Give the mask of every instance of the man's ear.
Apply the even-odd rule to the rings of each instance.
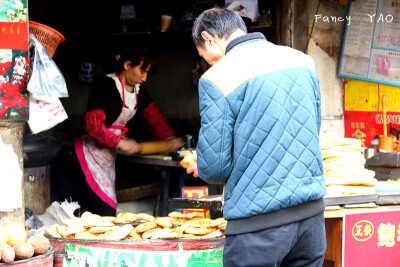
[[[205,31],[204,30],[201,34],[201,37],[204,39],[205,43],[214,44],[214,39],[210,34]]]

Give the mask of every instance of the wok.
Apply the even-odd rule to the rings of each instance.
[[[48,165],[52,160],[61,148],[63,144],[55,138],[51,136],[46,135],[30,134],[24,134],[23,137],[23,146],[24,164],[24,168],[39,167]]]

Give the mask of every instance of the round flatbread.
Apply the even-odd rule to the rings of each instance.
[[[204,218],[204,214],[199,212],[192,212],[185,214],[178,212],[172,212],[168,214],[169,217],[177,219],[187,219],[185,220],[199,218]]]
[[[89,232],[93,234],[102,234],[112,230],[118,229],[120,227],[116,226],[113,226],[109,227],[93,227],[89,229]]]
[[[157,218],[156,218],[155,222],[160,226],[163,228],[170,228],[172,227],[172,223],[170,219],[171,218],[163,217],[159,217]]]
[[[162,230],[162,228],[158,227],[144,232],[142,234],[142,239],[150,239],[153,235],[155,233],[158,231]]]
[[[138,216],[138,217],[144,221],[150,222],[155,221],[155,217],[151,215],[144,213],[140,213],[136,215]]]
[[[122,212],[118,214],[114,223],[120,224],[127,223],[137,222],[140,218],[139,216],[133,213],[127,212]]]
[[[215,228],[200,228],[188,226],[184,228],[184,233],[198,235],[205,235],[211,233],[217,229]]]
[[[347,195],[356,195],[371,194],[375,193],[375,188],[373,187],[359,186],[350,186],[334,185],[330,185],[332,186],[327,186],[327,196]]]
[[[50,227],[45,227],[43,228],[44,232],[50,236],[55,237],[61,238],[62,237],[58,232],[56,229],[56,227],[59,225],[53,225]]]
[[[189,226],[201,228],[206,228],[211,227],[211,221],[213,220],[206,218],[202,219],[196,219],[190,220],[184,223],[183,226]]]
[[[78,239],[97,239],[98,234],[91,233],[90,231],[86,231],[79,233],[75,234],[75,238]]]
[[[100,218],[99,219],[99,220],[107,222],[114,223],[116,219],[116,217],[114,216],[104,216]]]
[[[327,186],[334,185],[355,186],[361,186],[372,187],[378,184],[378,180],[377,179],[363,176],[348,176],[350,177],[341,178],[329,177],[325,177],[325,182]]]
[[[227,226],[227,222],[224,223],[219,225],[216,227],[220,230],[225,231]]]
[[[221,230],[217,229],[216,231],[210,233],[203,236],[201,237],[204,238],[215,238],[222,237],[222,233]]]
[[[138,225],[135,229],[135,231],[139,234],[143,233],[150,230],[157,228],[159,226],[154,222],[144,222],[146,223],[142,223]]]
[[[171,220],[170,220],[172,224],[179,226],[181,226],[189,220],[183,219],[171,218]]]
[[[223,217],[212,220],[210,224],[212,224],[209,226],[213,227],[216,227],[220,225],[225,223],[225,225],[227,221],[223,218],[221,218]]]
[[[121,226],[113,230],[104,233],[102,239],[119,240],[120,240],[126,237],[131,232],[134,227],[132,225],[128,224],[128,225]]]
[[[321,141],[320,146],[321,150],[325,150],[329,148],[343,146],[348,146],[361,147],[362,145],[361,141],[359,139],[353,138],[340,138],[336,139],[322,142]]]

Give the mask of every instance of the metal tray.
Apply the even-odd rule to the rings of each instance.
[[[396,193],[392,194],[379,194],[377,200],[374,202],[379,205],[399,205],[400,203],[400,193]]]
[[[325,205],[329,206],[334,205],[340,205],[353,204],[364,203],[375,202],[378,198],[378,194],[365,194],[361,195],[357,195],[339,196],[333,196],[325,197],[323,198],[325,203]]]
[[[222,207],[222,200],[220,195],[211,195],[209,196],[200,197],[178,198],[171,198],[169,199],[169,203],[171,203],[172,207],[176,209],[209,209],[215,211],[221,211]]]

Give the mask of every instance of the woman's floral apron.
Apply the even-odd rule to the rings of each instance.
[[[75,142],[77,155],[88,184],[93,191],[106,203],[112,208],[117,209],[117,203],[115,185],[115,162],[117,154],[117,148],[109,148],[101,145],[94,139],[88,135],[84,135],[83,137],[77,138]],[[122,91],[123,107],[121,113],[113,124],[109,128],[117,135],[122,135],[124,139],[126,130],[127,132],[126,123],[136,114],[136,103],[133,109],[128,108],[125,104],[125,91],[122,84]],[[137,92],[135,88],[135,97]]]

